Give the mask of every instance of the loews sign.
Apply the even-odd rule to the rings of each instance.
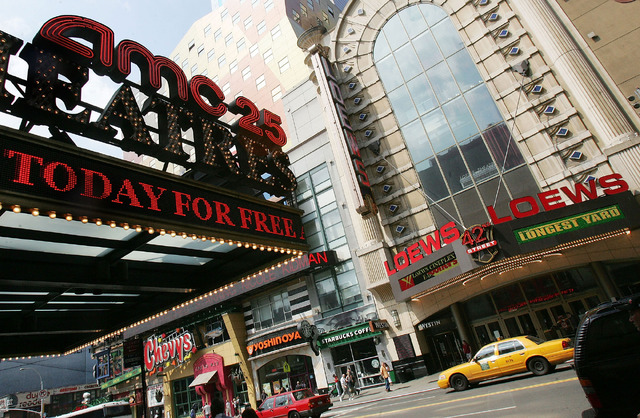
[[[226,177],[234,177],[251,187],[277,195],[283,195],[295,189],[296,180],[289,168],[289,157],[280,150],[287,140],[280,117],[265,109],[259,110],[251,100],[241,96],[227,104],[222,90],[210,79],[202,75],[197,75],[188,80],[180,67],[168,58],[154,55],[142,45],[130,40],[123,40],[115,46],[113,31],[105,25],[87,18],[66,15],[53,18],[44,24],[30,44],[0,31],[0,110],[20,118],[117,146],[123,150],[148,155],[166,163],[174,163],[199,172]],[[82,90],[89,79],[89,69],[122,85],[105,108],[99,109],[82,101]],[[10,57],[17,55],[28,64],[27,81],[7,74]],[[218,120],[228,112],[239,116],[238,121],[229,126]],[[140,85],[129,80],[132,63],[140,70]],[[141,107],[137,104],[132,87],[149,96]],[[8,81],[19,85],[20,97],[16,97],[5,88]],[[168,86],[169,97],[158,94],[164,80]],[[182,136],[188,129],[193,132],[193,141]],[[157,120],[156,126],[149,126],[149,120]],[[152,139],[151,132],[157,133],[157,140]],[[118,130],[123,134],[117,138]]]

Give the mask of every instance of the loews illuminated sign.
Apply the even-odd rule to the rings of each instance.
[[[165,366],[180,364],[189,358],[197,350],[194,337],[191,332],[181,329],[177,329],[169,334],[163,334],[159,336],[153,335],[145,342],[143,348],[145,369],[150,372],[155,371],[161,372]]]
[[[280,150],[287,140],[280,117],[265,109],[259,110],[250,99],[240,96],[227,105],[221,89],[210,79],[202,75],[197,75],[188,80],[180,67],[168,58],[154,55],[142,45],[130,40],[123,40],[115,46],[113,31],[105,25],[87,18],[66,15],[53,18],[46,22],[30,44],[0,31],[0,111],[40,124],[87,137],[119,147],[124,150],[151,156],[167,163],[174,163],[203,173],[240,179],[249,186],[280,196],[295,190],[296,180],[289,168],[289,157]],[[103,110],[82,101],[82,90],[89,79],[89,69],[122,85]],[[7,75],[11,55],[19,55],[28,65],[27,81]],[[15,97],[5,88],[7,80],[20,85],[21,97]],[[229,127],[218,119],[228,112],[241,117]],[[132,63],[140,70],[141,82],[137,85],[129,79]],[[148,96],[143,105],[138,106],[132,87]],[[169,97],[157,94],[164,80],[168,86]],[[182,133],[192,129],[194,140],[187,139]],[[158,125],[150,126],[148,121],[156,119]],[[151,131],[157,134],[157,141],[152,138]],[[119,129],[123,136],[116,138]]]
[[[548,211],[559,209],[568,206],[563,200],[563,196],[567,198],[574,204],[583,202],[585,200],[594,200],[598,198],[598,185],[602,190],[604,195],[608,196],[625,192],[629,190],[629,186],[622,178],[620,174],[615,173],[609,175],[603,176],[596,180],[589,181],[587,185],[579,183],[575,184],[573,190],[568,187],[563,187],[542,192],[536,195],[540,203],[532,196],[521,197],[513,200],[508,204],[512,215],[517,219],[529,217],[540,213],[541,209]],[[490,216],[491,222],[495,225],[510,221],[514,218],[510,215],[499,217],[493,206],[488,206],[487,209]]]
[[[352,168],[357,180],[360,195],[363,200],[364,205],[357,210],[363,214],[371,213],[377,213],[377,208],[374,202],[370,182],[367,175],[355,134],[350,124],[341,91],[330,65],[329,61],[321,54],[319,54],[321,65],[328,87],[328,91],[334,104],[335,111],[340,123],[342,130],[342,136],[349,154],[352,164]]]

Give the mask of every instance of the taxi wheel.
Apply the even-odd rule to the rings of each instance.
[[[528,366],[529,370],[535,375],[539,376],[544,375],[550,372],[551,368],[549,362],[545,358],[539,357],[535,357],[529,361]]]
[[[450,377],[450,384],[452,388],[456,391],[462,391],[468,389],[469,385],[469,383],[467,379],[464,375],[460,374],[456,374]]]

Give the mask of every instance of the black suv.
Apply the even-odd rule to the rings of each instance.
[[[629,309],[631,299],[636,300],[640,294],[613,302],[607,302],[587,312],[580,322],[576,335],[574,358],[575,369],[587,398],[599,417],[636,417],[640,411],[640,332],[629,320]]]

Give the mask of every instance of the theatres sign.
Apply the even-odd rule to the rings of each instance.
[[[130,151],[151,156],[165,163],[173,163],[198,172],[228,178],[235,178],[248,186],[280,196],[295,190],[296,180],[289,168],[288,156],[280,150],[287,140],[280,117],[265,109],[259,110],[251,100],[241,96],[227,104],[222,90],[210,79],[202,75],[195,75],[189,81],[179,66],[168,58],[154,55],[142,45],[130,40],[123,40],[115,45],[113,30],[98,22],[78,16],[58,16],[46,22],[30,44],[0,31],[0,110],[38,125],[50,126],[55,137],[69,141],[64,132],[74,133]],[[89,80],[89,69],[101,76],[107,76],[122,85],[103,110],[82,101],[82,90]],[[23,80],[8,74],[10,58],[16,54],[29,65],[27,79]],[[229,126],[218,120],[228,112],[238,116],[238,121]],[[140,84],[133,83],[130,79],[132,63],[140,70]],[[136,90],[148,97],[141,107],[136,100]],[[164,81],[168,88],[168,97],[158,94]],[[20,96],[14,96],[6,87],[10,81]],[[193,131],[193,141],[183,134],[189,130]],[[153,127],[151,120],[157,121]]]

